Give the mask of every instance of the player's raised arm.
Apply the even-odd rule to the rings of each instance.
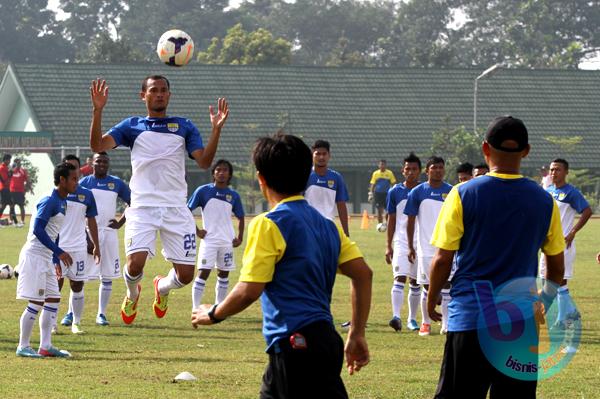
[[[114,148],[116,144],[113,138],[108,135],[102,135],[101,127],[102,111],[108,100],[108,86],[105,80],[98,79],[91,82],[90,92],[93,109],[90,130],[90,147],[93,152],[102,152]]]
[[[212,105],[209,106],[209,111],[212,129],[208,142],[205,148],[196,150],[191,154],[198,166],[204,169],[209,168],[212,163],[218,146],[221,130],[229,114],[228,104],[225,98],[218,98],[218,108],[216,113],[215,113]]]

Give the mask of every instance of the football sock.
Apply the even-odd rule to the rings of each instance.
[[[409,305],[408,320],[417,320],[417,311],[420,299],[420,286],[411,284],[410,287],[408,298]]]
[[[133,277],[128,272],[127,267],[125,267],[123,274],[127,289],[127,296],[130,300],[135,301],[139,294],[137,286],[140,281],[141,281],[143,277],[143,273],[141,273],[137,276]]]
[[[40,317],[39,321],[40,331],[40,349],[49,349],[51,346],[51,331],[56,319],[57,315],[58,307],[59,303],[53,303],[45,302]]]
[[[229,280],[227,276],[226,278],[217,277],[217,280],[215,290],[215,303],[220,303],[224,300],[227,295],[228,288],[229,284]]]
[[[199,307],[202,299],[206,284],[206,280],[201,279],[199,274],[195,280],[193,286],[192,293],[193,309],[195,309]]]
[[[401,311],[403,303],[403,299],[404,291],[405,284],[400,282],[395,281],[392,287],[391,292],[391,298],[393,317],[396,318],[400,318]]]
[[[442,316],[442,329],[446,330],[447,332],[448,324],[448,305],[451,299],[450,293],[450,289],[448,287],[447,289],[443,289],[441,290],[442,300],[441,306]]]
[[[112,291],[112,280],[108,279],[102,279],[101,283],[99,286],[99,296],[98,313],[106,315],[106,309],[108,305]]]
[[[422,323],[429,324],[431,324],[431,321],[427,311],[427,302],[428,290],[423,287],[422,286],[421,297],[421,307],[422,319]]]
[[[34,324],[37,316],[42,306],[32,303],[28,303],[20,319],[20,327],[19,346],[21,348],[30,346],[30,340]]]
[[[164,296],[169,294],[170,290],[181,288],[186,285],[182,283],[178,280],[175,268],[171,268],[168,274],[158,282],[158,289],[160,296]]]
[[[75,292],[71,290],[69,301],[70,303],[70,307],[73,313],[73,323],[76,324],[80,323],[83,310],[84,306],[84,292],[83,287],[80,292]]]

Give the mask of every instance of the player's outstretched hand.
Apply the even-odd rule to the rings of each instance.
[[[69,267],[71,266],[73,262],[72,257],[66,252],[64,252],[58,256],[58,258],[65,266]]]
[[[345,348],[346,363],[348,371],[351,376],[355,372],[361,371],[359,370],[368,364],[370,359],[368,347],[366,339],[364,336],[360,337],[353,337],[349,335],[346,343]]]
[[[198,325],[209,325],[213,324],[209,316],[208,317],[208,312],[213,305],[208,304],[204,304],[197,308],[193,310],[191,319],[193,327],[197,329]]]
[[[106,105],[108,98],[108,86],[105,80],[97,79],[98,80],[92,81],[90,89],[91,98],[93,107],[95,109],[101,110]]]
[[[225,98],[218,98],[218,106],[217,113],[215,113],[212,105],[209,106],[209,110],[211,123],[213,129],[220,130],[224,124],[229,114],[228,104]]]

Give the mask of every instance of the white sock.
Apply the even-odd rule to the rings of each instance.
[[[446,330],[447,332],[448,326],[448,305],[451,299],[450,293],[450,289],[446,289],[442,289],[441,291],[442,299],[441,309],[442,313],[442,329]]]
[[[40,348],[48,350],[51,346],[51,331],[53,326],[54,326],[57,315],[58,307],[59,303],[53,303],[45,302],[41,313],[39,321],[40,331]]]
[[[427,302],[428,290],[423,287],[421,293],[421,307],[422,319],[422,323],[427,324],[431,324],[431,320],[427,312]]]
[[[127,289],[127,296],[130,300],[135,301],[139,294],[138,287],[138,283],[143,279],[143,273],[141,273],[137,276],[131,276],[128,272],[127,267],[125,267],[123,273],[123,274]]]
[[[101,283],[99,286],[99,295],[98,314],[106,315],[106,309],[108,305],[112,291],[112,280],[108,279],[102,279]]]
[[[171,269],[167,275],[159,281],[158,286],[158,291],[161,296],[168,295],[171,290],[181,288],[186,285],[182,283],[178,280],[175,268],[171,268]]]
[[[83,310],[84,306],[84,292],[83,287],[80,292],[75,292],[71,290],[69,301],[73,314],[73,324],[77,324],[80,323]]]
[[[206,280],[201,279],[199,274],[195,280],[193,284],[192,294],[193,308],[194,309],[198,308],[200,306],[206,284]]]
[[[391,298],[393,317],[396,318],[400,318],[401,311],[403,303],[404,297],[404,290],[405,284],[400,282],[395,281],[391,290]]]
[[[42,306],[32,303],[28,303],[20,319],[20,326],[19,347],[22,348],[30,346],[30,340],[34,324],[37,316]]]
[[[67,313],[73,313],[72,304],[71,305],[71,301],[69,298],[68,305],[68,309]],[[70,289],[70,299],[73,293],[72,289],[71,291]]]
[[[420,286],[411,284],[408,297],[409,304],[408,321],[417,319],[417,312],[420,300],[421,293],[420,292]]]
[[[217,280],[215,290],[215,303],[220,303],[224,300],[227,295],[229,281],[228,277],[225,278],[217,277]]]

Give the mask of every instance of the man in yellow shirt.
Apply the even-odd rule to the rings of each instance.
[[[380,226],[385,227],[379,231],[385,231],[387,226],[385,225],[383,215],[386,205],[387,193],[392,186],[396,183],[396,179],[392,171],[387,169],[387,165],[386,160],[383,159],[379,161],[379,168],[373,172],[370,182],[369,195],[369,201],[373,201],[374,206],[376,209],[378,221],[378,231]]]

